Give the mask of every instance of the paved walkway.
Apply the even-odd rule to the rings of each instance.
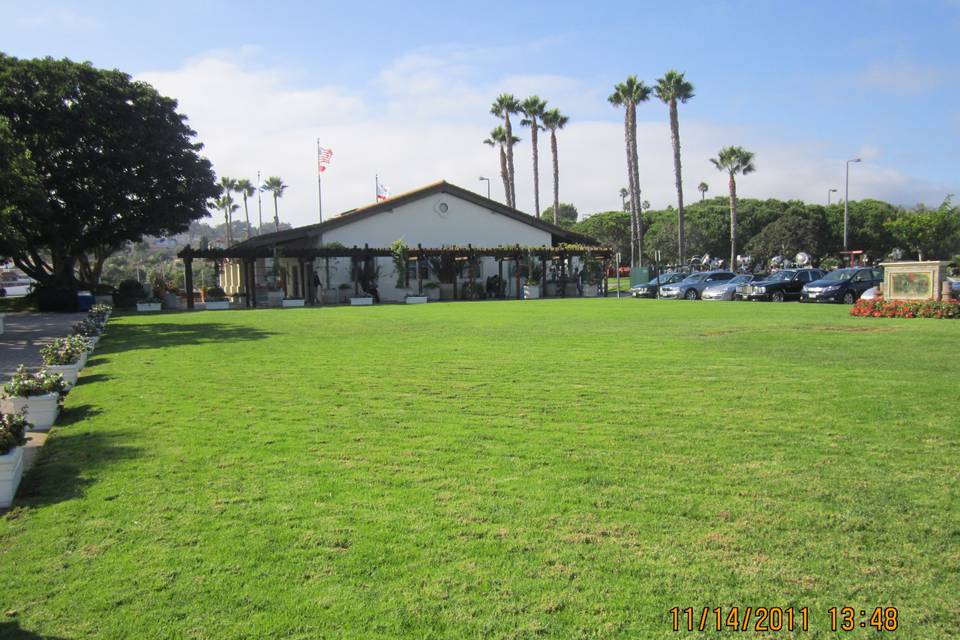
[[[39,352],[40,348],[58,337],[70,335],[73,323],[85,317],[87,313],[46,313],[19,312],[4,314],[4,333],[0,335],[0,385],[4,384],[21,363],[26,364],[28,368],[38,368],[42,363]],[[24,449],[24,472],[31,467],[48,434],[41,432],[28,432],[28,441]]]

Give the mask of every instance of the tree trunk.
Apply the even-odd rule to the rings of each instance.
[[[275,229],[278,233],[279,229],[278,203],[278,198],[276,194],[274,194],[275,215],[274,222],[275,220]]]
[[[553,163],[553,194],[554,198],[553,221],[555,225],[558,224],[559,196],[559,175],[558,152],[556,130],[552,128],[551,133],[551,148]]]
[[[251,226],[248,209],[247,197],[244,193],[243,198],[247,235],[246,239],[250,239],[252,235]]]
[[[506,143],[507,163],[509,186],[509,190],[508,203],[511,208],[516,208],[514,162],[512,128],[509,117],[509,112],[504,111],[506,135]]]
[[[675,178],[678,201],[678,253],[681,264],[685,262],[685,218],[682,183],[679,126],[676,99],[671,99],[669,105],[669,109],[671,133],[671,138],[673,149]]]
[[[630,108],[628,104],[625,109],[624,128],[625,146],[627,162],[628,182],[628,186],[630,201],[630,263],[631,267],[635,266],[635,207],[636,197],[635,186],[633,178],[632,154],[630,140]]]
[[[228,211],[225,207],[224,211],[225,221],[225,239],[227,247],[231,247],[231,242],[230,223]]]
[[[510,206],[510,186],[506,152],[503,144],[501,144],[499,148],[500,154],[501,176],[503,184],[507,206]]]
[[[538,128],[539,126],[535,117],[531,117],[531,142],[533,150],[533,171],[534,185],[535,207],[535,217],[539,219],[540,215],[539,188],[538,148]],[[555,134],[553,132],[551,136],[552,145],[555,138]],[[554,158],[557,156],[554,150]],[[556,218],[556,210],[553,212]]]
[[[642,267],[644,262],[643,257],[643,241],[644,231],[642,217],[641,191],[639,181],[638,154],[636,135],[636,104],[631,104],[630,127],[630,140],[631,146],[633,179],[636,198],[632,206],[634,211],[637,229],[637,266]]]
[[[730,206],[730,258],[729,269],[732,270],[736,267],[736,243],[737,237],[736,233],[737,217],[737,205],[736,184],[734,175],[731,173],[729,178]]]

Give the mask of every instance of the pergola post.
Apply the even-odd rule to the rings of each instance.
[[[423,296],[423,261],[424,259],[422,251],[422,247],[418,242],[417,249],[417,266],[416,268],[418,284],[418,296]]]
[[[249,278],[250,286],[249,290],[250,304],[251,308],[257,308],[256,287],[256,259],[251,259],[249,262]]]
[[[503,281],[503,259],[498,257],[498,280],[496,298],[505,298],[505,289]]]
[[[547,264],[547,260],[545,256],[541,255],[541,270],[540,287],[541,289],[540,294],[542,298],[548,297],[546,296]],[[531,271],[533,266],[533,262],[531,260]]]
[[[183,257],[185,273],[185,285],[187,297],[187,310],[194,310],[193,285],[193,257]]]
[[[516,292],[516,296],[518,300],[523,299],[523,294],[521,286],[521,257],[519,252],[514,256],[515,268]]]

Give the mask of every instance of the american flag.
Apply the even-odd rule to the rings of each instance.
[[[326,165],[330,164],[331,159],[334,152],[330,149],[318,147],[318,170],[321,174],[327,169]]]

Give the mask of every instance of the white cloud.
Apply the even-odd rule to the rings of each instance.
[[[212,52],[191,60],[177,70],[142,73],[139,77],[179,100],[219,174],[255,179],[258,168],[266,175],[281,175],[290,186],[280,205],[281,219],[299,225],[317,221],[316,139],[334,150],[333,164],[324,177],[324,213],[326,217],[374,200],[374,173],[378,173],[395,194],[441,179],[485,193],[479,175],[492,177],[493,196],[502,198],[497,153],[481,143],[496,121],[488,112],[492,97],[504,89],[523,96],[536,91],[575,117],[559,137],[561,200],[574,203],[583,214],[619,207],[619,189],[626,184],[622,124],[605,100],[604,88],[563,76],[506,76],[493,83],[475,82],[475,63],[503,52],[415,52],[388,64],[369,86],[349,89],[302,76],[293,69],[257,64],[257,49]],[[830,187],[842,188],[844,158],[830,158],[829,147],[817,142],[786,142],[766,131],[684,119],[681,112],[685,192],[688,201],[698,197],[695,187],[702,180],[711,185],[710,195],[724,194],[727,180],[707,161],[723,145],[740,144],[756,152],[757,172],[739,181],[739,192],[746,197],[796,198],[821,203]],[[638,128],[643,197],[659,208],[675,202],[669,131],[661,110],[643,108]],[[938,201],[950,188],[918,181],[879,164],[880,149],[863,148],[864,163],[851,172],[851,198],[876,197],[899,202]],[[523,142],[516,147],[517,192],[521,210],[533,209],[532,176],[528,130],[519,130]],[[541,136],[541,204],[551,202],[552,179],[548,135]],[[264,199],[264,219],[272,219],[272,204]]]
[[[859,80],[860,84],[867,88],[884,90],[900,95],[912,95],[930,90],[945,82],[945,75],[942,70],[932,67],[923,67],[906,62],[877,62],[867,67],[860,75]]]

